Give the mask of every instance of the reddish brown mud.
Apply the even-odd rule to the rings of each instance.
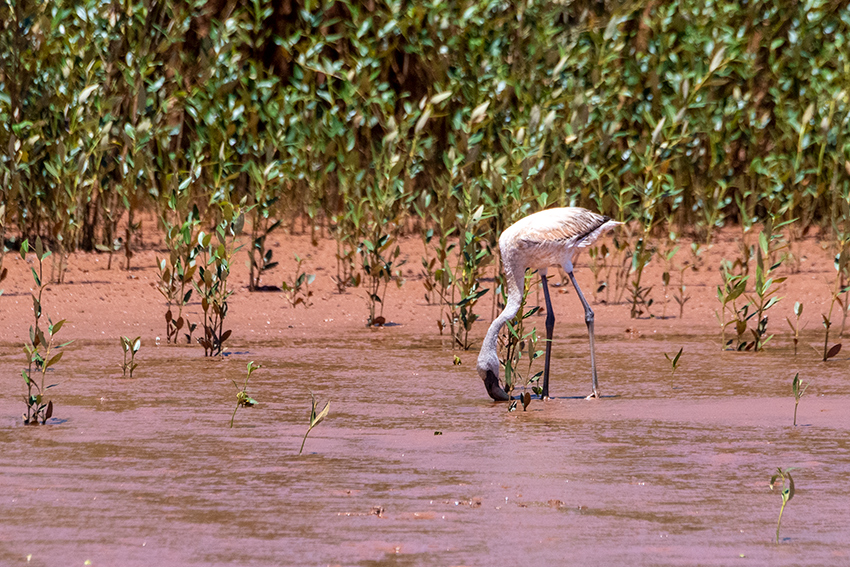
[[[137,271],[106,271],[104,256],[73,256],[67,284],[46,291],[45,313],[70,321],[61,334],[76,341],[51,373],[56,416],[47,427],[23,427],[22,343],[32,316],[25,263],[9,256],[10,275],[0,300],[0,451],[0,565],[257,565],[559,565],[836,565],[850,563],[847,494],[850,479],[850,396],[846,353],[825,364],[819,361],[820,311],[828,298],[829,256],[815,241],[806,242],[808,263],[786,282],[769,326],[777,335],[763,354],[721,352],[714,314],[717,261],[733,243],[718,244],[700,271],[685,274],[691,299],[683,318],[629,320],[627,305],[595,305],[601,400],[582,400],[591,388],[583,317],[574,293],[555,294],[556,323],[551,402],[533,401],[526,412],[490,402],[474,369],[475,352],[459,353],[463,364],[455,367],[449,342],[436,333],[437,308],[426,304],[414,271],[401,289],[390,289],[384,315],[399,326],[370,330],[362,326],[368,310],[358,289],[338,296],[328,276],[334,270],[332,242],[314,248],[302,237],[281,242],[275,255],[298,251],[317,278],[312,308],[290,310],[279,293],[248,294],[241,266],[231,306],[233,335],[228,357],[205,360],[199,347],[155,345],[156,335],[163,336],[163,302],[154,288],[154,250],[137,255]],[[777,467],[793,467],[797,493],[784,512],[780,545],[773,543],[781,498],[767,483]],[[248,386],[260,405],[237,411],[234,429],[228,428],[238,382],[250,360],[263,364]],[[121,378],[119,335],[143,336],[134,379]],[[310,433],[302,456],[297,455],[309,418],[309,390],[331,405],[330,416]],[[795,358],[784,319],[796,301],[804,301],[806,330]],[[800,403],[796,428],[791,383],[795,371],[812,384]],[[411,268],[419,265],[420,242],[405,242]],[[672,376],[665,356],[682,348],[681,368]],[[278,283],[293,263],[286,261],[265,283]],[[592,286],[592,276],[580,266],[579,283]]]

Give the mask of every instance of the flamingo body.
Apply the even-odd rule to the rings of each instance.
[[[603,234],[621,224],[609,218],[579,207],[566,207],[545,210],[525,217],[509,227],[500,235],[499,245],[506,278],[508,297],[505,309],[490,325],[479,355],[477,369],[490,396],[495,400],[509,400],[509,396],[499,382],[498,335],[502,326],[516,315],[522,302],[525,270],[539,270],[542,279],[547,313],[546,325],[547,337],[543,390],[543,398],[548,397],[548,380],[552,333],[554,320],[547,282],[547,269],[553,265],[560,265],[569,276],[585,309],[585,317],[590,337],[593,392],[590,397],[598,397],[598,393],[593,345],[593,313],[582,294],[573,274],[573,260],[582,249],[591,245]]]

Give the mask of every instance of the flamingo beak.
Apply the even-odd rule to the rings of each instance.
[[[509,401],[510,397],[500,385],[498,378],[492,371],[488,370],[486,372],[486,377],[484,380],[485,386],[490,397],[495,401]]]

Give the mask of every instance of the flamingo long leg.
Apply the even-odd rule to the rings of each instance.
[[[555,318],[550,298],[546,275],[541,275],[544,293],[546,308],[546,318],[545,322],[546,334],[546,343],[543,382],[541,397],[543,399],[549,398],[549,391],[548,387],[549,383],[550,364],[552,341]]]
[[[596,364],[595,363],[594,334],[594,314],[588,303],[582,293],[571,269],[568,274],[582,304],[585,312],[585,319],[589,334],[592,380],[592,393],[586,398],[599,398]]]

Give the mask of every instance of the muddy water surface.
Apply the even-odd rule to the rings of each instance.
[[[601,400],[585,401],[591,387],[582,325],[563,326],[554,348],[552,402],[533,401],[525,413],[489,401],[474,371],[475,354],[463,353],[461,367],[451,366],[453,352],[431,335],[418,336],[398,327],[304,340],[231,345],[232,354],[221,361],[204,360],[197,349],[143,345],[135,379],[120,378],[118,342],[77,341],[55,368],[55,419],[46,427],[21,426],[20,347],[0,344],[4,396],[0,400],[0,565],[44,565],[244,565],[536,565],[837,565],[850,563],[850,399],[847,358],[821,365],[810,348],[797,357],[781,347],[761,355],[719,352],[715,337],[602,336],[599,342]],[[767,486],[777,466],[794,468],[797,492],[784,513],[780,546],[773,542],[781,497]],[[239,380],[250,359],[265,365],[251,379],[250,392],[261,404],[237,412],[235,428],[227,428]],[[296,455],[309,418],[309,389],[332,404],[329,418],[310,433],[303,456]],[[792,426],[791,378],[796,371],[813,384],[800,404],[797,427]],[[673,353],[684,345],[681,368],[672,379],[663,352]]]

